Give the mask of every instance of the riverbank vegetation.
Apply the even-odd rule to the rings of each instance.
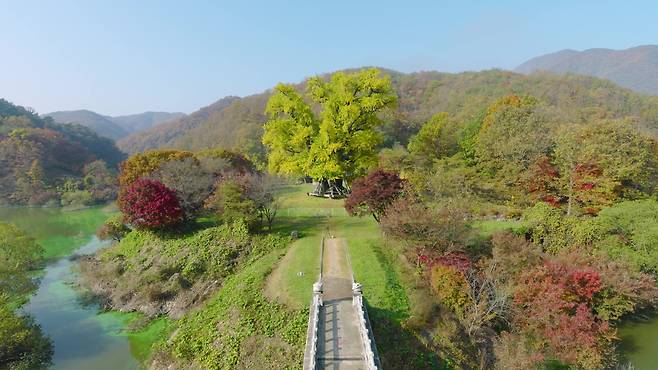
[[[25,304],[29,296],[38,287],[32,273],[41,266],[43,255],[43,248],[32,238],[26,235],[23,231],[12,225],[0,222],[0,260],[4,262],[0,267],[0,339],[0,364],[3,368],[14,369],[25,369],[44,368],[50,364],[53,352],[52,343],[42,332],[40,328],[29,315],[16,311]]]

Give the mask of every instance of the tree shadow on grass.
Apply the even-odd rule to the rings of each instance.
[[[392,294],[388,297],[395,301],[404,299],[405,303],[401,301],[393,304],[397,309],[386,309],[372,306],[366,301],[369,315],[383,367],[390,369],[452,369],[434,351],[426,346],[412,329],[402,325],[408,318],[409,313],[404,307],[410,304],[405,291],[391,262],[379,243],[372,243],[371,248],[379,264],[384,267],[385,290]]]
[[[287,216],[279,218],[275,218],[271,232],[274,233],[279,233],[289,235],[294,231],[298,232],[298,237],[301,238],[309,234],[317,233],[319,229],[318,225],[324,225],[326,222],[326,217],[322,216],[300,216],[296,217]]]
[[[390,318],[399,315],[399,313],[388,310],[375,307],[368,305],[368,311],[383,369],[450,369],[450,367],[431,350],[426,347],[416,336],[412,330],[404,327],[397,321]]]

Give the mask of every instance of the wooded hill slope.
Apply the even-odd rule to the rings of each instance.
[[[658,96],[658,45],[645,45],[622,50],[615,50],[600,48],[590,49],[582,51],[566,50],[539,56],[529,60],[518,66],[515,70],[522,73],[531,73],[537,71],[547,71],[560,74],[570,73],[597,77],[607,79],[635,91]]]
[[[51,118],[42,118],[33,112],[0,98],[0,203],[41,205],[46,204],[58,205],[63,194],[88,196],[77,192],[84,190],[78,180],[87,175],[96,182],[86,190],[100,190],[97,186],[111,187],[111,178],[108,173],[108,168],[114,168],[126,157],[118,149],[111,140],[100,136],[87,127],[73,124],[55,124]],[[99,195],[99,199],[112,196],[110,194]],[[90,195],[85,201],[94,201]]]
[[[498,70],[454,74],[434,72],[421,72],[408,74],[384,70],[390,76],[398,96],[398,107],[386,115],[383,130],[386,147],[396,142],[405,144],[431,116],[439,112],[448,112],[458,120],[469,121],[481,114],[495,100],[511,93],[534,96],[547,106],[556,124],[586,122],[594,118],[609,118],[634,117],[637,126],[647,132],[658,133],[658,98],[643,96],[604,80],[584,76],[540,74],[527,75]],[[119,141],[118,146],[126,152],[133,153],[155,148],[173,148],[197,150],[218,146],[242,152],[257,160],[264,160],[264,148],[261,143],[262,128],[267,119],[264,112],[271,90],[242,98],[228,97],[189,115],[147,131],[129,136]],[[296,86],[302,91],[305,83],[301,83]]]

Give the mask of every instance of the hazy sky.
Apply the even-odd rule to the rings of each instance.
[[[523,1],[358,1],[219,1],[130,1],[0,0],[0,96],[18,104],[32,107],[41,112],[84,108],[111,115],[154,110],[191,112],[226,95],[247,95],[263,91],[278,82],[297,82],[308,76],[348,67],[375,65],[403,71],[434,70],[453,72],[494,68],[511,69],[531,57],[567,48],[580,50],[594,47],[621,48],[658,43],[658,4],[654,1]]]

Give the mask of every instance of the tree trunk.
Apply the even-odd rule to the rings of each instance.
[[[332,180],[326,179],[319,179],[318,183],[313,192],[307,194],[310,195],[320,197],[325,197],[335,199],[343,198],[347,196],[348,191],[345,187],[342,179],[336,179]]]
[[[574,185],[573,176],[570,176],[569,181],[568,199],[567,216],[570,216],[572,211],[573,195],[573,189]]]

